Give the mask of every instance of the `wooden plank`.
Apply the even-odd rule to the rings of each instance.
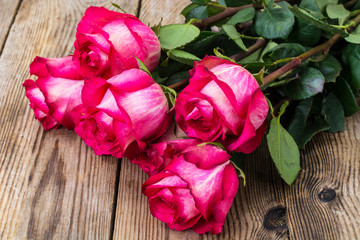
[[[142,0],[141,4],[140,15],[140,20],[147,24],[151,26],[158,24],[162,20],[162,24],[164,25],[172,23],[183,23],[186,19],[180,14],[182,9],[190,3],[190,1],[178,0]]]
[[[75,36],[76,26],[86,8],[91,5],[104,5],[114,9],[108,1],[88,1],[58,0],[36,1],[24,0],[20,7],[0,59],[0,216],[0,239],[107,239],[111,237],[114,206],[117,172],[119,168],[119,162],[116,158],[95,156],[92,150],[86,146],[74,132],[63,129],[45,132],[36,120],[27,100],[21,85],[29,75],[29,65],[36,55],[47,57],[59,57],[68,55],[72,47]],[[116,2],[129,12],[137,11],[137,1],[123,1]],[[7,9],[0,9],[1,16]]]
[[[359,230],[360,222],[360,195],[359,197],[360,184],[360,112],[346,120],[346,128],[344,132],[333,134],[329,134],[325,133],[315,137],[307,146],[306,150],[302,155],[302,166],[303,170],[301,174],[293,187],[287,187],[286,192],[289,218],[291,222],[290,235],[295,239],[360,239],[360,234]]]
[[[18,7],[21,2],[21,0],[15,0],[11,1],[5,0],[0,0],[0,7],[1,11],[0,20],[0,56],[5,43],[5,40],[9,32],[11,26],[13,22],[18,9]]]

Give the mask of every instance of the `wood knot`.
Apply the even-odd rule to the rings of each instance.
[[[287,229],[286,222],[286,208],[282,206],[276,206],[278,207],[271,208],[267,213],[265,216],[263,226],[264,224],[264,228],[268,230],[274,230],[282,232],[283,230]]]
[[[324,189],[320,192],[318,196],[321,201],[323,202],[327,202],[331,201],[336,197],[336,193],[335,190],[331,189],[326,189],[328,188]]]

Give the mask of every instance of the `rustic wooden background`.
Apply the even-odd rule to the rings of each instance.
[[[141,193],[141,185],[146,179],[146,175],[126,160],[122,161],[108,156],[96,156],[74,132],[63,129],[45,132],[39,123],[35,120],[21,85],[29,76],[29,65],[35,56],[58,57],[67,56],[72,49],[77,23],[88,6],[92,5],[105,6],[113,10],[109,0],[99,1],[73,0],[0,0],[0,224],[0,239],[180,239],[360,239],[360,113],[346,120],[346,131],[336,134],[319,134],[302,153],[301,164],[303,169],[293,186],[287,186],[278,176],[264,145],[247,157],[245,170],[247,177],[247,187],[240,186],[239,192],[227,217],[223,232],[215,237],[210,234],[198,235],[190,231],[180,232],[173,231],[150,215],[146,199]],[[131,13],[140,13],[140,20],[155,25],[163,18],[163,23],[181,23],[183,19],[179,13],[190,1],[184,0],[112,0]]]

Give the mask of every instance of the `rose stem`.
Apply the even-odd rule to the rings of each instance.
[[[304,61],[317,54],[321,52],[325,52],[329,50],[334,44],[342,38],[339,34],[335,34],[334,36],[329,39],[329,40],[318,46],[294,58],[287,64],[268,75],[263,79],[263,85],[267,84],[277,79],[277,78],[293,69],[299,67]],[[360,22],[360,15],[359,15],[354,19],[353,20],[355,24],[356,25],[351,28],[352,29],[357,26]]]
[[[248,51],[244,52],[240,52],[230,57],[232,59],[236,61],[237,62],[243,59],[260,49],[266,45],[267,41],[266,39],[258,39],[255,44],[254,44],[248,48]]]
[[[229,7],[224,10],[224,11],[210,17],[203,19],[199,22],[194,22],[193,24],[199,28],[202,29],[206,28],[209,25],[219,21],[233,15],[242,10],[250,7],[254,7],[254,5],[252,4],[247,4],[249,5],[245,5],[237,7]],[[273,2],[281,2],[286,0],[276,0]],[[256,8],[259,9],[260,9],[264,7],[262,6],[258,7]]]
[[[177,90],[181,89],[181,88],[189,83],[189,79],[187,79],[189,78],[185,79],[181,81],[171,85],[168,86],[166,86],[175,90]]]
[[[354,0],[344,3],[344,7],[347,8],[349,8],[356,4],[358,0]]]

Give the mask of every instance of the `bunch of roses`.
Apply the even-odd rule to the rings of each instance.
[[[238,189],[238,176],[231,162],[229,153],[233,151],[250,153],[259,145],[265,130],[265,120],[268,109],[268,105],[254,77],[242,67],[232,62],[214,57],[207,57],[196,63],[190,73],[189,85],[181,92],[176,100],[174,108],[170,109],[168,101],[160,86],[145,72],[140,70],[136,57],[142,61],[150,71],[154,70],[159,62],[161,47],[158,39],[151,29],[131,15],[110,11],[104,8],[90,7],[78,25],[76,37],[74,55],[62,58],[44,58],[36,57],[30,67],[30,73],[37,76],[37,81],[27,79],[23,85],[36,118],[41,122],[46,131],[61,126],[72,129],[98,154],[109,154],[118,158],[126,157],[141,168],[149,175],[149,179],[143,184],[143,193],[148,197],[151,213],[160,220],[168,224],[170,228],[177,230],[191,228],[198,233],[204,233],[210,231],[214,234],[220,233],[226,217]],[[224,149],[207,142],[217,142],[223,145]],[[172,122],[174,113],[176,122]]]

